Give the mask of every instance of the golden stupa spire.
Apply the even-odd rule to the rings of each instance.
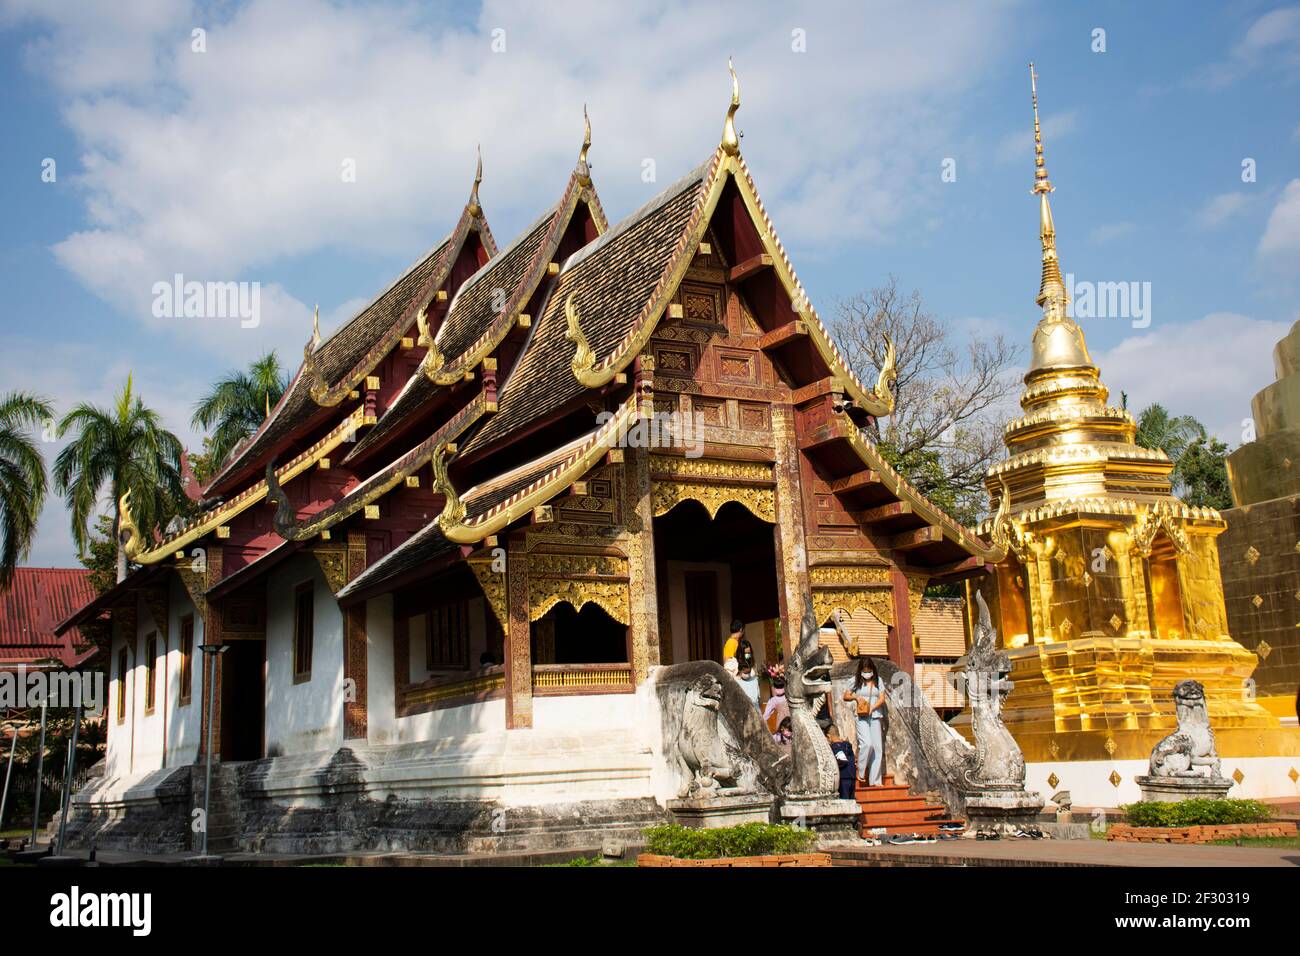
[[[739,151],[739,138],[733,121],[740,104],[738,79],[730,57],[728,58],[728,66],[732,81],[732,93],[731,102],[725,119],[721,145],[723,151],[729,155],[737,155]]]
[[[467,205],[467,210],[471,216],[476,217],[481,216],[481,207],[479,199],[479,189],[482,179],[482,169],[481,146],[476,147],[477,158],[476,171],[469,201]]]
[[[1040,212],[1040,238],[1042,246],[1042,277],[1037,302],[1050,315],[1063,318],[1068,298],[1060,268],[1056,245],[1054,224],[1048,196],[1054,190],[1046,169],[1039,116],[1036,83],[1036,74],[1032,61],[1030,65],[1031,89],[1034,123],[1035,161],[1035,183],[1031,192],[1039,196]]]

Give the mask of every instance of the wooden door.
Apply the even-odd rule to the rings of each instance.
[[[718,613],[718,581],[716,571],[690,571],[684,573],[684,587],[686,608],[689,660],[719,660],[721,655],[720,624]]]

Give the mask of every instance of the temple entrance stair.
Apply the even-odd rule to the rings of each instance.
[[[942,805],[929,803],[924,797],[911,795],[907,786],[896,784],[891,775],[885,775],[881,786],[857,785],[854,796],[862,811],[860,833],[864,838],[872,836],[871,830],[883,828],[885,835],[903,834],[936,835],[942,832],[951,832],[960,836],[964,829],[964,821],[951,819]],[[956,824],[959,828],[946,831],[941,830],[942,824]]]

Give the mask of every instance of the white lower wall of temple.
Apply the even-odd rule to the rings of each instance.
[[[1074,807],[1109,808],[1141,800],[1141,791],[1134,778],[1148,774],[1148,760],[1118,760],[1114,761],[1084,761],[1026,764],[1026,789],[1038,791],[1048,801],[1055,792],[1069,790]],[[1243,779],[1226,794],[1231,799],[1268,799],[1300,797],[1300,786],[1287,775],[1293,766],[1300,770],[1295,757],[1259,757],[1241,758],[1222,758],[1222,775],[1231,779],[1235,771],[1240,770]],[[1120,777],[1119,786],[1114,785],[1110,778],[1112,771]],[[1047,781],[1053,773],[1059,781],[1054,788]]]
[[[106,715],[107,721],[106,772],[110,775],[136,775],[191,763],[197,758],[201,705],[193,693],[189,704],[180,703],[181,621],[185,615],[195,615],[194,655],[197,669],[203,624],[178,579],[171,581],[166,622],[156,622],[146,601],[138,598],[135,634],[123,635],[120,624],[115,621],[110,646]],[[148,636],[155,635],[154,706],[147,709]],[[120,651],[127,648],[126,681],[120,681]],[[125,720],[118,722],[118,694],[126,696]],[[200,671],[195,669],[196,687]]]
[[[317,561],[309,555],[296,556],[270,573],[267,585],[265,720],[265,739],[267,756],[319,751],[340,746],[343,740],[343,615],[328,586]],[[298,587],[308,581],[314,585],[313,621],[314,631],[310,679],[295,684],[293,651],[294,637],[294,606]]]
[[[202,721],[203,655],[199,648],[203,641],[203,621],[178,577],[172,576],[169,591],[168,647],[166,665],[166,697],[168,709],[166,767],[174,767],[189,764],[197,760],[200,747]],[[191,691],[188,703],[181,703],[182,621],[187,615],[193,618]]]

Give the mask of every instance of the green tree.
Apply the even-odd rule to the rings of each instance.
[[[210,429],[203,455],[191,456],[191,464],[200,481],[208,480],[240,442],[254,433],[279,401],[288,385],[288,380],[275,352],[271,351],[251,363],[247,371],[233,371],[217,381],[207,395],[196,403],[192,423],[195,428]]]
[[[1013,413],[1012,397],[1020,384],[1011,371],[1019,360],[1020,349],[1000,336],[987,336],[960,343],[949,326],[927,311],[920,292],[903,293],[892,275],[885,284],[841,302],[832,330],[849,367],[870,387],[885,358],[885,337],[894,342],[896,353],[895,409],[891,415],[865,430],[884,458],[929,499],[965,525],[975,524],[987,509],[988,498],[983,482],[990,466],[1005,454],[1002,425]]]
[[[1162,449],[1176,465],[1192,442],[1206,438],[1206,429],[1197,419],[1190,415],[1173,416],[1159,402],[1146,407],[1137,417],[1137,432],[1135,441],[1139,446],[1150,449]]]
[[[1226,464],[1229,449],[1225,444],[1211,436],[1205,439],[1198,439],[1190,444],[1179,459],[1178,468],[1180,483],[1180,497],[1189,505],[1223,510],[1233,507],[1233,503]]]
[[[71,514],[74,541],[81,553],[86,553],[91,543],[90,520],[105,490],[110,496],[113,519],[112,530],[116,556],[115,580],[121,581],[127,574],[127,561],[121,534],[120,498],[130,491],[130,511],[142,535],[147,536],[183,509],[184,495],[180,479],[181,442],[162,426],[159,414],[146,406],[134,391],[131,376],[110,410],[81,403],[59,422],[58,436],[74,431],[75,437],[56,458],[53,476],[57,488],[64,496]]]
[[[46,496],[47,484],[44,460],[30,431],[53,418],[50,403],[24,392],[13,392],[0,398],[0,590],[7,585],[17,564],[27,556],[34,540],[37,522]]]

